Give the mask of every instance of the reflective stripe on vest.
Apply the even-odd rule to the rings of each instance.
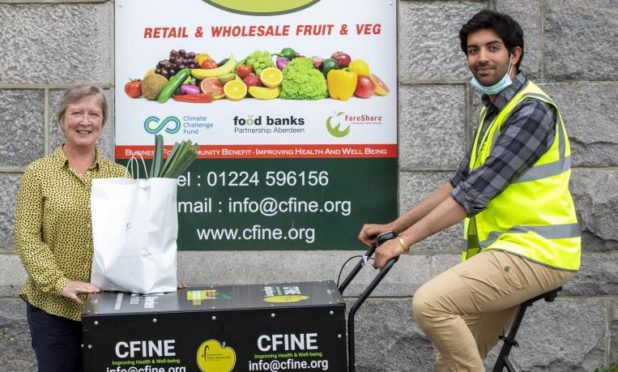
[[[498,138],[502,126],[518,104],[527,98],[535,98],[549,105],[555,114],[555,134],[554,139],[548,150],[528,169],[491,200],[484,211],[467,220],[464,229],[466,249],[462,255],[464,259],[469,258],[482,249],[500,249],[512,252],[550,266],[571,270],[578,270],[580,264],[581,236],[571,196],[568,190],[571,163],[570,148],[563,121],[557,106],[542,90],[529,81],[507,104],[487,126],[481,138],[487,108],[482,109],[479,117],[480,121],[474,141],[469,166],[471,172],[485,162]]]

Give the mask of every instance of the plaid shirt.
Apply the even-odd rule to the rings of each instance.
[[[462,160],[457,170],[451,179],[451,183],[454,188],[451,193],[452,197],[466,210],[468,216],[472,216],[484,210],[490,201],[510,184],[515,179],[529,168],[548,150],[552,143],[555,135],[554,126],[555,122],[553,112],[545,103],[533,98],[526,98],[516,107],[503,125],[489,157],[481,166],[470,173],[469,169],[470,153]],[[525,84],[527,80],[523,74],[519,73],[511,85],[497,95],[496,100],[492,103],[486,95],[482,95],[482,102],[486,106],[487,111],[481,135],[486,131],[489,125],[496,116]]]

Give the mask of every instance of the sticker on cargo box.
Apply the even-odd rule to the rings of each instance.
[[[201,344],[197,351],[197,362],[198,366],[202,372],[229,372],[233,370],[236,360],[236,354],[233,348],[224,345],[225,343],[221,344],[218,340],[210,339]]]
[[[309,299],[311,297],[304,295],[282,295],[278,296],[273,296],[264,298],[265,303],[266,302],[273,303],[291,303],[304,301]]]
[[[304,301],[309,299],[310,297],[303,294],[301,290],[298,286],[266,286],[263,288],[264,292],[264,301],[271,303],[290,303]]]
[[[193,305],[201,305],[202,301],[207,300],[226,299],[226,300],[231,298],[230,295],[223,293],[219,292],[215,289],[211,289],[207,290],[191,290],[187,291],[187,300],[192,301]]]

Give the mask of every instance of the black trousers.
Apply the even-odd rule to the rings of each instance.
[[[32,346],[35,352],[38,365],[38,372],[83,372],[82,350],[81,346],[82,338],[82,331],[81,322],[68,319],[49,314],[44,311],[27,303],[27,315],[32,341]]]

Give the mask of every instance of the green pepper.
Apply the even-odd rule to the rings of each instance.
[[[339,65],[336,60],[332,58],[329,58],[322,61],[322,70],[321,70],[324,76],[326,77],[329,71],[333,69],[339,69]]]
[[[291,60],[296,57],[296,51],[293,49],[289,47],[286,47],[285,49],[284,47],[278,55],[279,56],[287,58],[289,60]]]

